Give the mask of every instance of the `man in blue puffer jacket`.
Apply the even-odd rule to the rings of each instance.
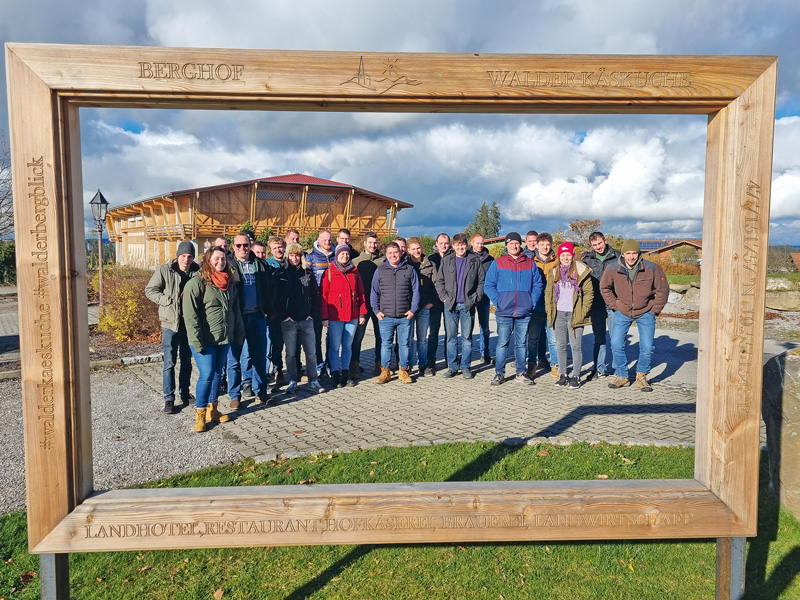
[[[498,332],[495,373],[490,385],[498,385],[504,381],[505,363],[512,330],[514,331],[514,350],[516,365],[516,381],[530,386],[534,382],[526,376],[526,362],[528,326],[532,310],[542,296],[544,285],[533,260],[523,254],[521,236],[516,232],[510,232],[505,239],[507,254],[502,255],[492,263],[485,276],[484,291],[496,308],[495,314]]]

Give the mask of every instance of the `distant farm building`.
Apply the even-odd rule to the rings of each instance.
[[[665,257],[673,258],[673,253],[677,250],[693,250],[697,252],[697,258],[702,260],[702,240],[666,240],[662,241],[644,240],[639,242],[643,254],[656,254]]]
[[[291,174],[235,183],[171,192],[108,210],[106,224],[110,240],[115,243],[119,263],[144,267],[154,267],[174,258],[179,242],[190,240],[198,246],[198,254],[219,235],[234,235],[248,219],[257,233],[268,227],[274,235],[284,236],[289,229],[297,229],[301,235],[327,228],[335,234],[339,228],[349,228],[354,238],[373,230],[381,237],[398,233],[395,227],[397,212],[414,205],[351,185],[300,174]]]

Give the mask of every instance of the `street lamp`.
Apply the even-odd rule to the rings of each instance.
[[[102,238],[103,224],[105,219],[108,206],[108,202],[99,189],[90,202],[93,218],[97,226],[98,238],[98,254],[99,276],[99,307],[102,312],[104,302],[103,293],[103,261]]]

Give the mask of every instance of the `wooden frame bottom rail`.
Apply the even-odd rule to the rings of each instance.
[[[696,480],[628,480],[620,481],[486,482],[373,484],[123,490],[95,493],[74,510],[33,550],[37,553],[338,544],[425,543],[567,540],[709,538],[727,535],[754,536],[721,500]]]

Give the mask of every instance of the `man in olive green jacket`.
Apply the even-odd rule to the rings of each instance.
[[[195,254],[194,245],[187,240],[179,244],[176,258],[156,269],[144,290],[146,297],[157,304],[162,328],[162,346],[164,355],[162,374],[162,387],[165,403],[163,411],[168,414],[174,414],[175,388],[175,367],[178,356],[180,356],[179,387],[181,402],[187,404],[192,398],[190,391],[190,383],[192,368],[192,356],[187,338],[180,300],[185,284],[199,271],[199,265],[194,262]]]

